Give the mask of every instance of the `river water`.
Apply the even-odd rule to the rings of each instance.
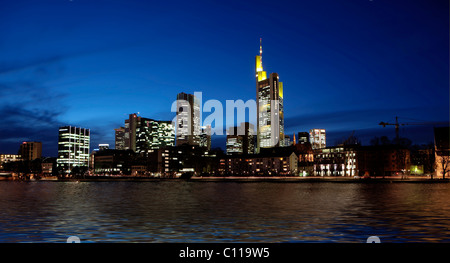
[[[0,182],[0,242],[65,242],[69,236],[78,236],[82,242],[245,242],[341,242],[364,243],[369,236],[378,236],[382,242],[450,242],[450,184],[444,183],[433,184],[419,183],[380,183],[374,184],[321,182],[317,183],[237,182],[192,182],[176,181],[137,182]]]

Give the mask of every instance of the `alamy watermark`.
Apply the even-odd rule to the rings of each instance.
[[[181,134],[186,136],[193,135],[200,135],[201,129],[198,127],[210,127],[210,135],[224,135],[224,128],[228,125],[234,126],[236,122],[238,128],[241,123],[247,122],[256,124],[251,126],[254,135],[256,132],[257,126],[264,127],[269,130],[265,132],[276,135],[280,133],[279,126],[270,124],[280,123],[281,114],[278,112],[280,108],[280,100],[259,99],[259,106],[256,100],[250,99],[244,102],[242,99],[234,100],[226,100],[225,107],[221,101],[214,99],[207,100],[203,104],[202,97],[202,92],[194,92],[194,94],[184,94],[189,97],[182,99],[178,99],[173,102],[171,106],[171,112],[177,112],[176,116],[173,118],[172,123],[177,129],[177,135]],[[226,135],[245,135],[246,130],[237,128],[239,129],[229,129]],[[280,139],[278,135],[271,138],[272,142],[275,146]],[[209,114],[206,116],[202,115]]]
[[[81,242],[79,237],[77,236],[69,236],[66,241],[68,243],[79,243]]]
[[[366,243],[381,243],[381,241],[379,237],[377,236],[371,236],[367,238]],[[81,241],[79,237],[77,236],[69,236],[66,242],[69,243],[81,243]]]
[[[368,236],[366,243],[381,243],[381,241],[379,237],[377,236],[370,236],[369,238]]]

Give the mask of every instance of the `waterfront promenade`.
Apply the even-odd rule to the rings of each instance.
[[[94,175],[84,176],[80,178],[58,178],[54,176],[48,177],[43,177],[36,179],[32,176],[25,180],[9,173],[2,173],[0,181],[61,181],[65,182],[70,181],[94,181],[137,181],[177,181],[181,180],[195,182],[290,182],[295,183],[310,182],[308,183],[317,182],[355,183],[374,183],[381,182],[395,183],[400,182],[409,183],[443,183],[450,182],[447,178],[445,179],[427,176],[403,175],[379,177],[370,177],[366,178],[360,177],[330,177],[308,176],[304,177],[296,176],[241,176],[237,175],[233,176],[193,176],[189,178],[178,177],[174,178],[147,176],[131,176],[109,175]]]
[[[45,177],[38,180],[31,180],[34,181],[42,181],[65,182],[75,181],[78,182],[124,182],[128,181],[137,182],[177,181],[200,182],[236,182],[238,183],[259,182],[290,183],[319,183],[323,182],[338,183],[446,183],[450,182],[450,179],[435,178],[431,179],[430,177],[422,176],[416,176],[402,177],[398,176],[371,178],[338,177],[290,177],[286,176],[260,177],[230,176],[224,177],[197,177],[195,176],[188,179],[178,178],[146,177],[142,176],[138,177],[126,176],[87,176],[83,178],[58,178],[54,177],[46,178]]]

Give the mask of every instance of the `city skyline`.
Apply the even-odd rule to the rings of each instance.
[[[324,3],[296,2],[281,2],[277,14],[270,14],[270,2],[222,3],[176,3],[175,7],[161,3],[153,5],[120,1],[88,1],[68,1],[17,2],[2,1],[0,11],[0,31],[5,37],[0,46],[0,53],[5,54],[0,63],[1,116],[5,124],[0,129],[0,153],[17,153],[21,141],[42,141],[43,156],[57,156],[58,127],[68,125],[85,127],[91,130],[91,146],[106,142],[114,146],[114,129],[123,126],[123,121],[129,114],[140,112],[142,116],[153,119],[172,120],[175,115],[169,110],[176,94],[203,91],[204,100],[215,99],[222,101],[255,99],[254,58],[258,51],[260,38],[263,38],[265,71],[279,73],[286,87],[284,91],[285,134],[290,135],[316,128],[324,128],[327,132],[327,144],[349,136],[352,131],[364,142],[376,136],[387,135],[392,139],[395,135],[393,126],[384,128],[378,125],[381,121],[394,122],[397,115],[401,122],[440,122],[449,120],[448,61],[448,2],[400,1],[393,3],[375,0],[350,3],[328,1]],[[416,143],[433,142],[433,125],[402,126],[400,136],[410,138]],[[213,137],[212,147],[225,147],[225,136]],[[266,19],[261,19],[259,13],[267,14]]]

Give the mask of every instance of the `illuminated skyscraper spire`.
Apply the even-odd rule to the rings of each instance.
[[[283,98],[283,83],[279,81],[279,77],[277,73],[271,73],[268,79],[267,72],[263,70],[262,59],[262,38],[260,38],[260,49],[259,54],[255,56],[255,66],[257,109],[257,147],[256,152],[259,152],[259,148],[268,148],[281,146],[285,146],[284,121]]]
[[[260,38],[260,55],[262,59],[262,38]]]
[[[262,38],[260,38],[260,50],[259,55],[256,56],[256,75],[257,81],[259,81],[263,80],[267,78],[266,76],[266,72],[264,70],[263,72],[262,57]]]
[[[260,68],[262,69],[263,68],[262,65],[262,38],[260,38]]]

